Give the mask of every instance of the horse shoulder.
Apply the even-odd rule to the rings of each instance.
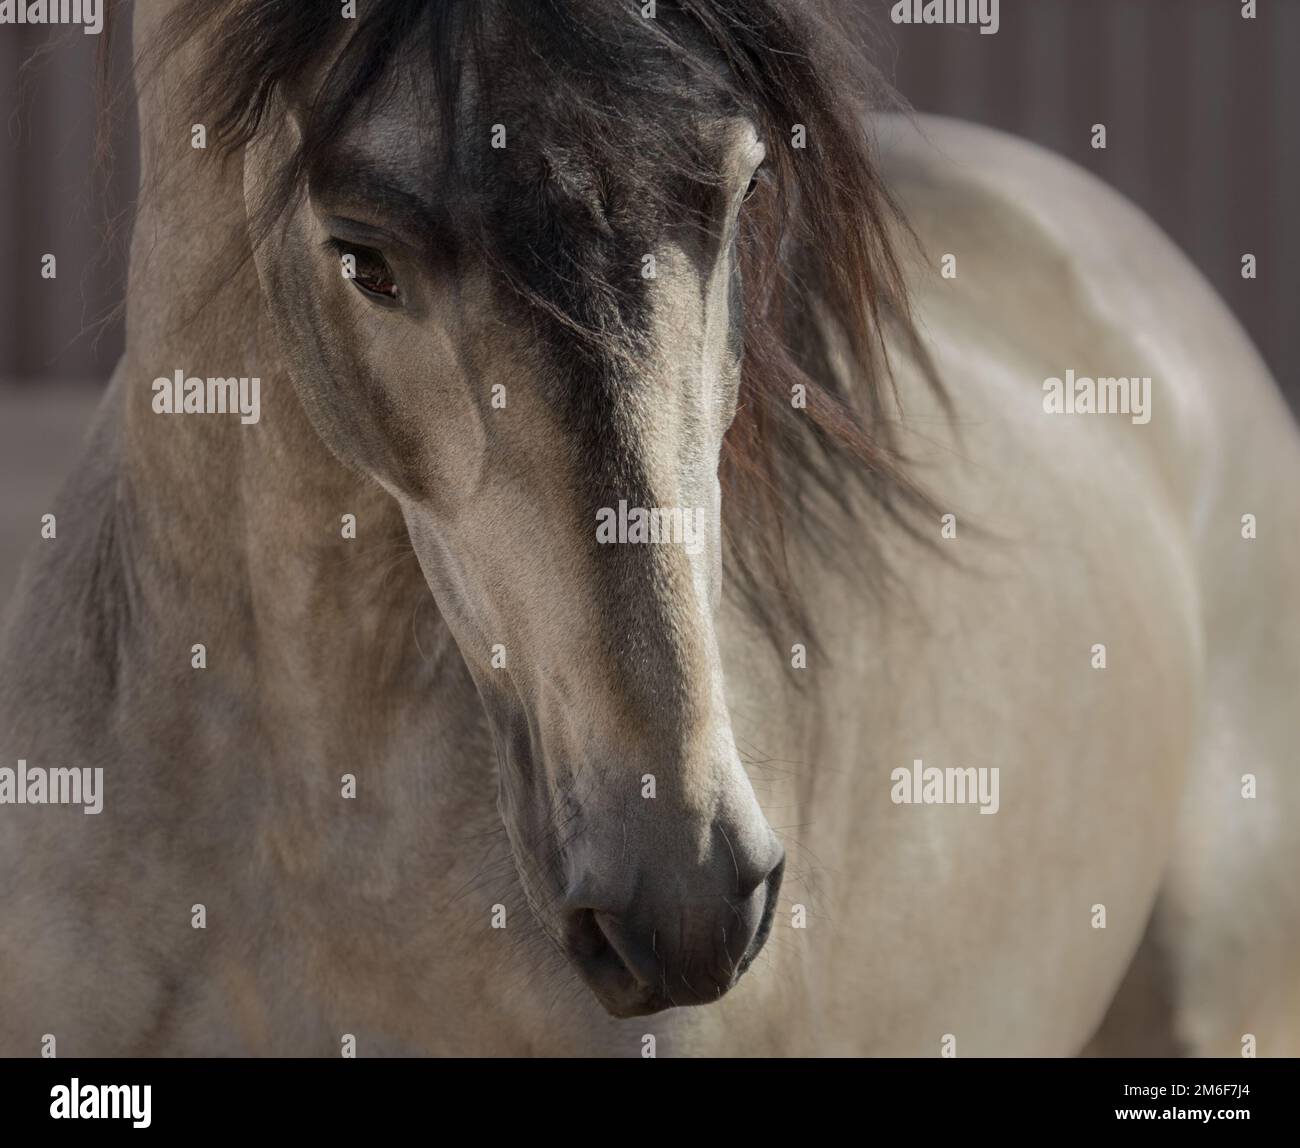
[[[1294,609],[1295,586],[1300,585],[1300,434],[1270,372],[1241,326],[1206,278],[1138,207],[1074,164],[1035,146],[987,129],[924,117],[916,130],[895,122],[886,128],[888,156],[921,206],[923,241],[941,235],[1002,269],[1001,287],[1013,296],[1018,275],[1031,285],[1033,323],[1047,332],[1046,341],[1077,355],[1068,327],[1082,327],[1105,358],[1127,353],[1151,379],[1151,416],[1141,435],[1119,428],[1117,465],[1137,461],[1152,480],[1135,492],[1155,506],[1166,546],[1188,574],[1194,598],[1199,687],[1197,724],[1161,891],[1139,954],[1100,1034],[1098,1050],[1132,1050],[1135,1032],[1149,1052],[1173,1047],[1199,1054],[1240,1055],[1243,1040],[1253,1036],[1261,1055],[1295,1055],[1300,1046],[1300,998],[1293,954],[1300,950],[1300,901],[1286,893],[1300,864],[1300,771],[1294,757],[1300,741],[1300,711],[1281,699],[1300,677],[1300,613]],[[1023,237],[1008,250],[1008,233],[987,225],[991,201]],[[957,203],[948,230],[933,219]],[[1167,986],[1153,1010],[1152,984]],[[1218,275],[1241,274],[1236,259]],[[1000,253],[987,233],[991,230],[1005,243]]]

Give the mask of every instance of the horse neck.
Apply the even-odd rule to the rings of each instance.
[[[322,616],[356,603],[359,614],[393,601],[391,628],[409,636],[412,600],[429,598],[396,504],[376,484],[349,471],[331,455],[309,424],[262,311],[259,282],[249,254],[240,158],[218,167],[193,148],[180,85],[194,62],[190,53],[165,61],[154,79],[138,92],[141,145],[141,199],[132,241],[126,312],[127,349],[114,384],[122,413],[119,505],[127,507],[119,524],[139,602],[158,626],[182,624],[198,643],[200,631],[274,651],[280,669],[305,681],[318,677],[341,627]],[[248,426],[235,414],[161,414],[154,411],[153,380],[183,376],[260,379],[260,421]],[[136,48],[145,45],[170,4],[156,4],[144,16],[137,5]],[[343,538],[343,515],[356,515],[357,540]],[[438,618],[429,601],[421,616]],[[355,670],[357,651],[350,648],[346,655]]]

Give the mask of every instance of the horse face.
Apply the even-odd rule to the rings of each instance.
[[[667,128],[698,161],[694,175],[637,176],[636,192],[590,143],[529,112],[529,99],[475,128],[485,142],[453,190],[433,160],[449,142],[429,127],[431,98],[412,65],[354,118],[255,254],[267,308],[302,401],[318,432],[340,458],[384,486],[400,504],[426,578],[483,698],[498,752],[499,804],[523,887],[536,917],[612,1014],[627,1016],[717,999],[761,948],[774,909],[784,856],[741,767],[730,728],[714,626],[721,574],[719,450],[735,409],[741,357],[741,314],[735,244],[736,221],[764,152],[744,117],[671,118]],[[246,149],[246,183],[252,200],[296,145],[291,108],[282,125]]]

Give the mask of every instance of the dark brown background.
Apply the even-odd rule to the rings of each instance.
[[[990,124],[1042,144],[1091,169],[1140,204],[1190,254],[1250,331],[1295,407],[1300,407],[1300,34],[1300,0],[1258,0],[1258,18],[1242,20],[1240,0],[1001,0],[1001,31],[986,37],[974,27],[896,26],[888,19],[893,0],[844,0],[865,9],[875,30],[875,55],[882,70],[914,107]],[[59,29],[51,51],[27,73],[26,96],[19,102],[19,65],[46,41],[43,29],[0,25],[0,268],[0,565],[0,603],[6,594],[14,544],[27,536],[74,453],[96,383],[105,380],[122,347],[120,324],[95,324],[121,299],[124,234],[111,249],[101,243],[107,198],[118,209],[129,208],[135,181],[134,126],[128,116],[116,130],[117,164],[105,187],[93,178],[96,37]],[[58,255],[58,280],[40,279],[40,258],[46,251]],[[1259,257],[1259,279],[1243,281],[1239,261],[1247,251]],[[1091,125],[1107,124],[1108,150],[1090,148]]]

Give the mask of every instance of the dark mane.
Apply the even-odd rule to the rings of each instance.
[[[311,104],[297,161],[253,214],[253,228],[269,227],[291,199],[291,183],[311,175],[352,109],[365,99],[378,99],[395,53],[423,37],[438,84],[443,124],[492,124],[514,99],[548,122],[563,121],[616,172],[635,211],[690,211],[687,203],[661,203],[666,171],[699,182],[706,167],[669,128],[673,115],[738,108],[752,117],[767,145],[769,180],[744,217],[740,245],[745,315],[745,349],[739,410],[725,441],[722,463],[729,579],[775,636],[779,625],[804,617],[785,562],[785,537],[803,530],[829,554],[853,522],[848,512],[854,487],[867,491],[887,517],[909,530],[914,512],[934,509],[902,465],[890,428],[894,389],[884,339],[890,331],[938,387],[912,326],[893,233],[909,234],[872,161],[866,130],[866,108],[884,87],[854,45],[862,42],[808,0],[657,0],[655,19],[643,18],[639,0],[358,0],[356,22],[340,20],[340,0],[188,0],[159,39],[158,60],[196,40],[206,47],[191,87],[194,121],[207,124],[211,157],[232,156],[256,134],[278,90],[294,88],[346,30],[354,33]],[[608,304],[563,316],[576,345],[619,351],[618,282],[598,282]],[[472,200],[477,152],[463,133],[446,133],[441,161]],[[478,108],[459,110],[462,70],[474,69]],[[510,43],[510,75],[493,74],[503,28]],[[483,243],[504,242],[484,220]],[[806,408],[792,405],[795,385],[804,387]],[[803,125],[804,149],[791,144],[796,125]],[[863,575],[878,580],[888,572],[878,563]],[[844,511],[818,514],[813,502]]]

